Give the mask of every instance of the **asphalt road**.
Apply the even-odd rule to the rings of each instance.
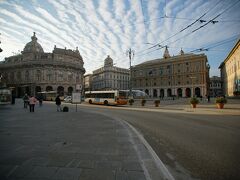
[[[91,113],[91,112],[96,112],[108,116],[122,119],[130,123],[139,131],[143,134],[145,138],[155,151],[159,157],[169,169],[176,179],[239,179],[240,175],[240,158],[239,154],[240,150],[240,120],[239,116],[225,115],[204,115],[184,114],[174,113],[152,112],[141,111],[123,110],[113,107],[107,108],[91,106],[93,107],[80,106],[78,110]]]

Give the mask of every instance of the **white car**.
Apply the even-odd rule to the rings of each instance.
[[[71,103],[72,101],[72,96],[67,96],[64,98],[64,102]]]

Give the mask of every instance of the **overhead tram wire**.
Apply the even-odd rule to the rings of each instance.
[[[214,43],[212,44],[214,45],[209,45],[205,47],[200,48],[190,51],[191,52],[197,52],[208,51],[213,48],[217,47],[230,42],[235,41],[239,38],[240,34],[238,34],[236,35],[231,37],[227,39]]]
[[[162,43],[170,39],[180,33],[184,31],[196,23],[201,20],[202,16],[203,17],[208,13],[214,9],[221,1],[222,0],[219,0],[214,7],[210,9],[196,20],[192,23],[181,30],[168,38],[162,41],[161,42],[154,45],[142,51],[143,52],[144,52],[150,49],[154,48],[158,46]],[[167,17],[166,14],[165,17]]]
[[[232,5],[227,8],[219,14],[212,19],[207,22],[203,25],[195,29],[189,33],[172,42],[171,41],[168,45],[176,42],[182,39],[183,38],[187,37],[188,36],[202,28],[209,24],[209,23],[214,22],[214,20],[220,16],[235,5],[240,2],[240,0],[237,1]]]
[[[167,45],[172,44],[182,39],[183,38],[184,38],[190,35],[195,32],[204,27],[208,24],[212,22],[214,22],[215,19],[223,14],[228,10],[234,6],[238,3],[240,2],[240,0],[236,1],[235,3],[224,10],[212,19],[208,21],[208,22],[201,26],[197,28],[191,32],[183,36],[172,42],[168,43],[169,44]],[[155,46],[156,48],[156,45]]]

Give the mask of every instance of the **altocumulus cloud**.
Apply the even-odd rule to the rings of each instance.
[[[221,45],[206,52],[211,68],[211,75],[215,75],[219,74],[218,69],[219,64],[223,61],[229,51],[239,37],[240,21],[240,16],[238,0],[234,0],[230,2],[226,0],[217,1],[198,0],[194,1],[190,0],[135,0],[78,0],[74,1],[62,0],[11,0],[9,1],[0,1],[0,5],[1,47],[4,51],[0,55],[0,60],[19,52],[23,49],[25,44],[30,41],[33,32],[37,32],[37,37],[45,52],[49,52],[53,50],[54,44],[58,47],[72,49],[78,47],[80,52],[84,59],[86,71],[89,72],[103,65],[103,61],[108,54],[113,58],[117,66],[122,67],[128,67],[129,63],[125,52],[130,47],[135,50],[135,56],[133,64],[137,64],[149,60],[162,57],[163,49],[157,50],[157,47],[149,48],[158,43],[164,46],[168,45],[170,53],[176,55],[182,47],[185,52],[204,47],[209,47],[225,40],[230,40]],[[217,23],[210,23],[204,27],[193,33],[191,32],[204,24],[198,21],[180,33],[180,31],[192,23],[206,12],[202,19],[208,21],[219,15],[216,19]]]

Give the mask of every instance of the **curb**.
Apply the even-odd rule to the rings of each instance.
[[[151,156],[153,159],[159,172],[162,172],[160,173],[164,176],[162,178],[165,180],[175,180],[175,179],[172,175],[168,170],[167,168],[157,155],[155,152],[145,139],[132,125],[127,122],[123,120],[119,120],[128,126],[137,136],[139,139],[143,144],[151,155]],[[148,173],[147,171],[147,176],[152,176]],[[148,177],[148,179],[153,179],[149,177]],[[144,170],[148,171],[147,169]]]

